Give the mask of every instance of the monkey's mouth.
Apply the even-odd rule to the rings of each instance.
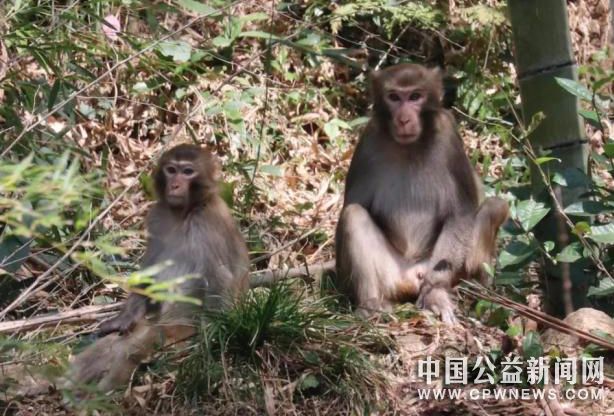
[[[166,199],[169,206],[172,207],[182,207],[185,203],[184,197],[182,195],[172,194],[168,194]]]
[[[419,134],[415,133],[409,134],[410,133],[406,133],[402,134],[398,133],[396,134],[395,135],[395,140],[400,144],[409,144],[415,142],[419,138]]]

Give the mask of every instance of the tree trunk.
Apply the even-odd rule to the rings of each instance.
[[[566,5],[565,0],[508,0],[512,27],[516,64],[520,89],[524,122],[528,126],[535,114],[542,112],[546,117],[528,137],[535,150],[560,159],[560,163],[554,161],[542,166],[548,174],[578,169],[586,173],[588,152],[583,123],[578,113],[579,107],[578,99],[556,84],[555,77],[577,80],[577,72],[571,46]],[[549,312],[560,316],[570,312],[564,307],[566,303],[575,309],[585,306],[590,277],[584,274],[586,264],[579,261],[565,265],[545,264],[543,268],[546,293],[546,301]],[[536,228],[536,234],[541,241],[554,241],[559,249],[570,238],[567,228],[553,212]],[[586,190],[585,184],[554,189],[564,207],[574,201]],[[534,198],[541,200],[549,198],[536,166],[532,166],[532,190]],[[564,281],[571,282],[571,286],[564,290]]]

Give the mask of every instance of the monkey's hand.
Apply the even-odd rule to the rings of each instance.
[[[122,334],[130,332],[138,322],[140,322],[145,317],[147,310],[148,298],[139,294],[131,293],[126,300],[120,313],[114,317],[102,323],[99,328],[98,333],[101,337],[102,336],[115,332]]]
[[[418,299],[416,303],[418,307],[432,311],[435,315],[440,316],[443,322],[447,324],[453,325],[457,323],[457,320],[454,314],[455,309],[455,305],[451,298],[449,290],[447,287],[439,285],[434,285],[428,281],[424,281]]]

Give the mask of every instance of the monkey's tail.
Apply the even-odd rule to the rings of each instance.
[[[476,277],[484,284],[487,278],[482,264],[490,262],[494,254],[496,243],[496,238],[499,227],[507,220],[509,213],[508,203],[499,198],[493,197],[485,200],[481,205],[476,214],[469,254],[466,261],[466,269],[468,277]]]

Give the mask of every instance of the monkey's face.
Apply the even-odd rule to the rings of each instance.
[[[407,88],[409,89],[392,89],[384,92],[384,101],[391,115],[390,130],[395,141],[401,145],[405,145],[413,143],[419,139],[423,130],[421,118],[421,114],[427,97],[426,93],[420,89]]]
[[[154,173],[156,192],[160,201],[166,204],[172,209],[186,212],[192,209],[205,204],[212,195],[217,195],[217,175],[219,170],[217,162],[209,152],[195,145],[189,144],[181,144],[174,147],[163,154],[157,168]]]
[[[430,69],[414,64],[399,64],[376,72],[371,74],[371,93],[374,103],[374,115],[377,119],[378,124],[384,128],[391,139],[401,145],[407,145],[417,142],[430,126],[426,114],[438,111],[441,105],[442,85],[440,72],[436,69]]]
[[[191,184],[197,180],[198,171],[195,165],[190,161],[173,160],[165,163],[161,170],[164,177],[166,186],[164,192],[166,201],[169,206],[173,208],[183,208],[188,206],[190,202],[190,196]]]

